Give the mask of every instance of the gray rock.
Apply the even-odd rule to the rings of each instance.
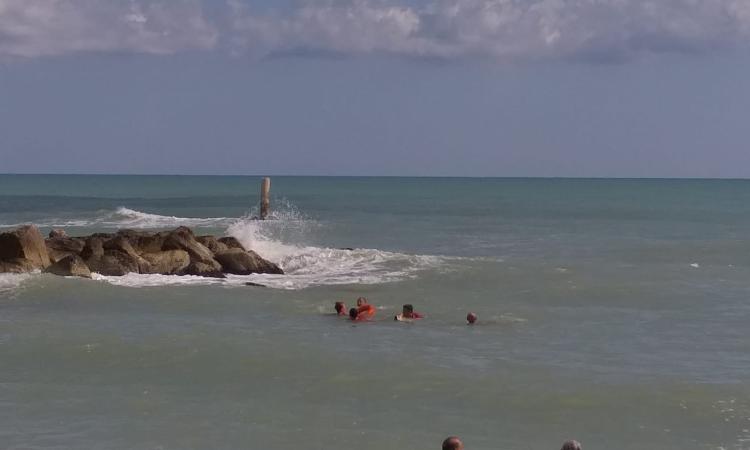
[[[190,256],[185,250],[168,250],[158,252],[141,254],[142,256],[150,265],[150,273],[167,274],[180,274],[190,265]]]
[[[38,269],[33,262],[27,259],[23,258],[17,258],[13,259],[5,260],[0,261],[0,273],[26,273],[31,272]]]
[[[149,262],[140,256],[125,237],[120,235],[116,235],[112,239],[108,240],[103,243],[103,248],[105,252],[110,251],[114,251],[127,254],[131,259],[136,261],[138,265],[137,273],[152,273]]]
[[[196,240],[191,230],[185,227],[180,227],[175,230],[168,233],[163,243],[162,250],[183,250],[189,253],[192,262],[200,262],[209,265],[215,262],[213,253],[206,247]]]
[[[104,252],[103,244],[104,242],[104,238],[95,236],[91,236],[86,238],[84,246],[81,251],[80,255],[84,260],[88,260],[92,258],[97,258],[103,256]]]
[[[232,249],[215,255],[216,260],[221,264],[222,270],[226,273],[241,275],[248,275],[254,273],[283,274],[283,271],[275,264],[262,258],[256,253],[252,251],[245,251],[238,249]]]
[[[48,237],[52,239],[55,238],[64,238],[68,237],[66,232],[62,229],[53,229],[49,232]]]
[[[226,276],[221,270],[221,265],[217,262],[213,260],[213,264],[209,263],[197,262],[191,262],[186,269],[182,271],[181,275],[192,275],[205,277],[222,278],[226,278]]]
[[[44,239],[35,225],[26,225],[12,231],[0,233],[0,261],[12,261],[20,259],[24,259],[29,261],[34,269],[43,269],[47,267],[51,264],[50,258],[46,248]],[[28,267],[25,263],[19,266],[14,263],[14,267]]]
[[[64,257],[46,269],[46,272],[61,276],[74,276],[87,278],[91,278],[91,272],[88,266],[80,256],[74,254]]]
[[[228,249],[234,249],[232,248],[240,249],[244,251],[246,250],[242,244],[236,238],[231,236],[226,236],[228,237],[222,237],[217,240],[222,243],[228,247]]]
[[[284,273],[277,265],[262,258],[253,251],[247,251],[235,237],[196,236],[188,227],[180,227],[172,231],[154,232],[135,230],[121,230],[115,233],[96,233],[86,237],[68,237],[63,230],[52,230],[48,239],[44,240],[35,226],[25,226],[13,231],[0,233],[0,272],[28,272],[39,269],[46,269],[50,273],[66,276],[90,277],[92,272],[113,276],[120,276],[129,273],[151,273],[199,276],[225,278],[225,273],[240,274],[263,273],[279,274]]]
[[[80,255],[85,245],[85,240],[81,238],[57,237],[45,239],[45,244],[51,260],[54,263],[70,255]]]
[[[199,236],[195,238],[198,242],[210,250],[214,254],[228,250],[230,248],[225,244],[219,241],[220,240],[213,236]]]
[[[113,276],[121,276],[130,273],[139,273],[140,267],[139,260],[128,254],[118,250],[105,250],[101,256],[97,256],[87,259],[86,262],[92,272],[98,273],[102,275]]]
[[[128,241],[138,254],[151,253],[155,253],[161,251],[167,233],[156,233],[144,231],[132,230],[119,230],[116,235],[122,237]]]

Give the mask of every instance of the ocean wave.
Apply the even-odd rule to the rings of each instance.
[[[379,284],[400,281],[416,277],[419,271],[440,267],[444,264],[445,258],[436,256],[410,255],[382,251],[371,249],[357,249],[352,251],[307,247],[299,254],[289,254],[284,259],[275,261],[285,270],[285,275],[257,274],[243,276],[237,275],[229,275],[224,279],[208,278],[204,277],[131,273],[123,276],[105,276],[97,274],[92,275],[94,279],[119,286],[133,287],[180,286],[203,285],[220,285],[230,287],[245,286],[247,282],[257,283],[270,288],[290,290],[297,290],[314,286],[356,284]]]
[[[235,219],[227,226],[226,234],[235,237],[247,248],[252,249],[265,258],[279,265],[284,271],[285,275],[256,274],[244,276],[230,275],[225,279],[217,279],[187,276],[131,274],[120,277],[95,275],[95,279],[119,286],[136,287],[207,285],[243,286],[248,282],[258,283],[271,288],[296,290],[318,285],[376,284],[400,281],[415,277],[420,271],[439,268],[446,262],[447,258],[438,256],[412,255],[375,249],[341,249],[304,245],[311,230],[321,224],[307,218],[294,209],[284,209],[277,212],[274,220],[254,221],[252,212],[244,218]]]
[[[61,228],[72,227],[79,227],[113,229],[124,228],[147,229],[167,228],[180,226],[199,227],[224,227],[238,219],[226,217],[193,218],[170,216],[148,213],[131,209],[123,206],[117,208],[113,211],[102,211],[99,215],[89,218],[69,219],[54,218],[32,222],[39,227],[57,227]],[[0,224],[0,228],[8,228],[17,227],[25,224],[20,223],[16,224]]]
[[[36,225],[50,227],[85,227],[105,229],[120,228],[159,229],[179,226],[225,228],[227,235],[234,236],[248,249],[252,249],[263,257],[277,264],[285,271],[285,275],[271,275],[257,274],[246,276],[231,276],[223,280],[185,276],[151,275],[130,274],[123,277],[111,277],[95,275],[95,279],[120,286],[143,287],[170,285],[206,285],[219,284],[228,286],[243,285],[249,281],[280,289],[300,289],[316,285],[375,284],[399,281],[415,277],[419,271],[441,267],[447,258],[436,256],[412,255],[375,249],[341,249],[313,246],[308,244],[311,232],[322,224],[305,216],[288,202],[284,201],[277,206],[270,220],[260,221],[255,219],[256,213],[253,209],[243,218],[218,217],[208,218],[191,218],[159,215],[121,207],[90,219],[59,221],[53,220]]]

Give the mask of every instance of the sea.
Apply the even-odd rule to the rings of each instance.
[[[74,236],[119,229],[162,230],[188,225],[198,234],[230,235],[284,269],[285,275],[230,276],[226,279],[133,274],[121,277],[65,278],[46,274],[0,275],[0,449],[414,449],[438,449],[446,436],[459,435],[468,450],[557,450],[566,439],[578,439],[586,450],[649,450],[750,449],[750,180],[327,177],[272,176],[270,220],[257,221],[260,176],[144,176],[0,175],[0,231],[33,222],[45,233],[57,227]],[[335,300],[350,306],[362,295],[379,309],[373,322],[355,323],[332,314]],[[412,324],[392,320],[407,302],[426,317]],[[465,323],[468,311],[479,315],[475,326]]]

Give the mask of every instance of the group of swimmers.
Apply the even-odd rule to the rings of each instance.
[[[459,438],[455,436],[451,436],[444,440],[442,446],[442,450],[464,450],[464,446],[462,442]],[[582,450],[581,444],[577,441],[573,440],[569,440],[564,443],[561,450]]]
[[[338,316],[347,316],[354,321],[367,321],[372,320],[376,313],[376,308],[372,305],[368,303],[367,299],[363,297],[359,297],[356,302],[356,307],[349,309],[347,314],[346,305],[341,300],[334,303],[334,308]],[[414,311],[413,305],[409,304],[404,304],[402,308],[402,313],[394,316],[394,321],[411,322],[425,317],[421,314]],[[468,312],[466,319],[468,324],[471,325],[477,321],[477,315],[472,312]]]

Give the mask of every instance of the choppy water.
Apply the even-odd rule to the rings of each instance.
[[[288,276],[231,277],[227,281],[155,276],[100,277],[93,281],[39,275],[0,275],[0,448],[192,449],[393,448],[434,449],[448,433],[462,436],[469,449],[557,449],[566,438],[575,437],[588,449],[750,449],[750,181],[448,179],[274,177],[273,188],[276,221],[250,221],[260,185],[257,177],[5,176],[0,176],[0,228],[33,221],[45,230],[64,226],[70,235],[124,228],[168,228],[186,224],[202,232],[231,234],[284,267]],[[363,294],[379,307],[380,322],[356,325],[329,315],[334,300],[352,300]],[[415,325],[387,320],[407,301],[428,317]],[[479,313],[481,326],[467,327],[463,319],[469,310]],[[247,279],[268,284],[270,289],[245,287]]]

